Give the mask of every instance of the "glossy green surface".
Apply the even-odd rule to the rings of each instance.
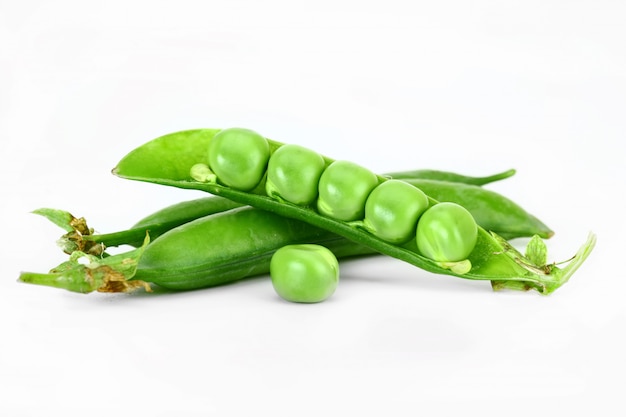
[[[153,213],[140,220],[129,229],[116,232],[90,235],[81,235],[84,240],[103,244],[106,247],[113,247],[122,245],[141,246],[147,233],[152,241],[164,233],[176,227],[205,216],[239,207],[243,205],[221,197],[211,196],[188,201],[184,201],[164,208]],[[67,237],[61,237],[61,243]]]
[[[428,197],[420,189],[400,180],[391,179],[377,186],[370,194],[365,205],[365,217],[363,221],[364,228],[376,236],[388,242],[397,244],[405,243],[414,237],[419,216],[429,207]]]
[[[307,303],[314,303],[324,301],[334,293],[339,281],[339,265],[337,259],[332,252],[323,246],[310,244],[301,244],[299,245],[288,245],[278,249],[272,257],[270,265],[270,274],[274,290],[284,299],[292,302]]]
[[[471,176],[454,172],[430,169],[418,169],[399,172],[393,172],[386,175],[390,178],[401,179],[425,179],[457,183],[475,185],[480,186],[512,177],[517,172],[513,169],[486,176]]]
[[[457,262],[467,259],[476,245],[478,228],[473,216],[464,208],[456,203],[442,202],[430,207],[421,217],[417,225],[416,238],[418,250],[426,257],[439,262]]]
[[[266,169],[270,154],[269,146],[265,138],[252,130],[239,128],[229,128],[218,132],[210,143],[208,151],[208,160],[210,169],[216,174],[219,182],[239,190],[251,190],[261,181]]]
[[[167,232],[154,242],[147,246],[139,262],[135,278],[156,284],[169,289],[186,290],[213,286],[268,272],[271,258],[275,251],[286,245],[311,243],[324,245],[332,249],[339,257],[364,254],[372,254],[371,250],[341,238],[330,232],[293,219],[286,219],[276,214],[250,207],[241,207],[221,213],[214,214],[191,222]]]
[[[335,161],[328,166],[321,176],[318,187],[319,194],[317,202],[317,208],[320,214],[340,221],[350,221],[362,219],[364,215],[365,203],[370,193],[378,184],[379,180],[375,174],[360,165],[347,161]]]
[[[266,186],[266,192],[270,197],[282,199],[291,203],[305,206],[314,203],[318,195],[318,184],[325,167],[325,162],[322,156],[311,150],[298,145],[288,144],[277,149],[272,155],[268,164]]]

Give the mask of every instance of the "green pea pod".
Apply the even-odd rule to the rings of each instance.
[[[397,179],[425,179],[475,185],[479,186],[502,180],[511,177],[517,172],[513,169],[487,176],[469,176],[457,173],[438,170],[422,169],[420,170],[416,170],[400,172],[395,172],[384,175],[386,177]]]
[[[113,246],[117,246],[125,244],[137,247],[141,245],[146,234],[148,232],[152,241],[164,233],[176,227],[205,216],[226,211],[242,206],[244,205],[222,197],[211,196],[194,200],[186,201],[169,206],[154,213],[142,219],[127,230],[105,234],[99,234],[83,236],[84,240],[103,244],[107,247]]]
[[[516,251],[510,250],[504,239],[479,227],[476,246],[468,258],[472,267],[467,273],[456,273],[455,268],[429,259],[419,254],[413,242],[401,246],[390,244],[351,224],[320,215],[312,209],[278,201],[266,196],[264,180],[252,191],[240,191],[212,182],[201,182],[190,177],[191,166],[208,161],[209,142],[220,129],[200,129],[173,133],[153,140],[132,151],[124,157],[113,171],[118,177],[187,189],[201,190],[275,213],[281,216],[298,220],[335,233],[378,252],[400,259],[430,272],[455,276],[468,279],[491,280],[495,288],[534,289],[544,294],[551,293],[567,281],[588,256],[595,244],[595,235],[590,234],[587,241],[565,267],[560,268],[555,265],[535,265]],[[282,143],[269,140],[270,152],[274,152]],[[387,179],[381,176],[378,181],[382,182]],[[329,165],[333,159],[325,158]],[[436,204],[437,200],[431,199],[432,204]]]
[[[298,244],[318,244],[330,249],[337,258],[376,254],[374,250],[350,241],[335,234],[300,221],[283,217],[274,213],[247,206],[243,206],[203,217],[184,224],[169,231],[149,244],[146,238],[140,248],[104,258],[77,250],[72,253],[69,260],[46,274],[23,272],[19,278],[21,282],[55,287],[81,293],[96,292],[126,292],[141,288],[151,291],[148,282],[172,290],[190,290],[214,286],[269,272],[271,258],[275,251],[287,245]]]
[[[59,209],[41,208],[32,212],[42,216],[67,231],[57,242],[65,253],[70,254],[76,251],[87,253],[93,255],[104,255],[104,248],[125,245],[138,247],[143,244],[146,234],[153,240],[165,232],[185,223],[210,214],[226,211],[244,205],[221,197],[213,196],[174,204],[158,211],[144,218],[127,230],[103,234],[94,234],[94,230],[88,227],[84,218],[77,218],[70,213]]]
[[[268,272],[271,258],[275,251],[286,245],[309,243],[318,244],[328,248],[339,258],[358,255],[373,254],[373,250],[343,238],[331,232],[294,219],[285,218],[274,213],[249,207],[242,207],[226,212],[214,214],[191,222],[170,231],[149,245],[145,250],[139,262],[135,279],[151,282],[165,288],[177,290],[187,290],[223,284]]]

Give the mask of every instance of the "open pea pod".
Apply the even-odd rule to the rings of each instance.
[[[239,191],[212,181],[206,182],[195,180],[190,173],[194,165],[208,162],[209,142],[222,129],[198,129],[172,133],[150,141],[128,153],[113,170],[114,174],[122,178],[136,180],[185,189],[201,190],[227,198],[233,201],[276,213],[284,217],[293,218],[330,231],[381,253],[407,262],[427,271],[470,279],[491,281],[494,288],[533,289],[546,295],[563,285],[580,266],[591,252],[595,244],[595,235],[591,234],[575,256],[563,267],[545,263],[539,253],[546,252],[542,240],[535,238],[523,256],[502,238],[479,227],[477,242],[468,259],[471,263],[471,270],[460,273],[452,266],[437,262],[423,256],[418,252],[414,241],[403,245],[394,245],[375,236],[350,222],[339,221],[322,215],[310,207],[300,206],[268,197],[265,192],[265,180],[251,191]],[[272,153],[284,144],[272,140],[268,140]],[[325,156],[326,166],[334,161]],[[378,176],[379,182],[387,181],[386,177]],[[431,204],[437,203],[431,198]]]

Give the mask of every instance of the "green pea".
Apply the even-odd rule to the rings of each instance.
[[[337,259],[333,253],[325,247],[313,244],[286,245],[275,252],[270,262],[270,273],[273,286],[276,292],[284,299],[292,302],[309,303],[321,302],[329,297],[335,292],[339,279],[339,267]]]
[[[477,225],[472,215],[464,208],[456,203],[442,202],[430,207],[421,217],[418,222],[416,234],[417,247],[424,256],[439,262],[457,262],[465,260],[475,247],[477,239]]]
[[[429,206],[429,199],[423,191],[401,180],[388,180],[377,186],[368,197],[365,206],[365,217],[363,224],[366,229],[376,236],[388,242],[398,244],[408,242],[415,235],[417,223],[420,216]]]
[[[216,174],[219,181],[223,184],[239,190],[246,191],[253,189],[262,180],[270,155],[270,149],[267,140],[259,134],[251,130],[240,128],[229,128],[221,131],[215,135],[209,144],[209,167]]]
[[[318,191],[317,186],[321,175],[325,167],[325,161],[321,155],[311,150],[298,145],[287,144],[278,148],[271,156],[268,165],[267,173],[266,192],[270,197],[277,198],[299,205],[306,206],[312,204],[317,197]]]
[[[370,193],[378,184],[378,179],[376,175],[367,169],[349,161],[339,161],[332,162],[321,175],[318,187],[319,195],[317,205],[318,211],[325,216],[344,221],[353,221],[364,218],[364,208],[366,200]]]

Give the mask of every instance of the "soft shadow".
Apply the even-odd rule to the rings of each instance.
[[[185,298],[192,296],[205,296],[212,292],[214,296],[224,291],[228,291],[247,287],[258,284],[263,278],[270,279],[266,275],[257,276],[244,278],[236,281],[213,286],[188,290],[174,290],[161,287],[155,284],[151,284],[152,292],[148,292],[142,289],[128,293],[96,293],[86,294],[66,293],[76,299],[89,299],[89,302],[106,303],[123,303],[144,302],[154,300]]]
[[[424,290],[436,292],[451,292],[462,293],[473,292],[478,293],[493,292],[489,280],[477,280],[467,279],[446,275],[434,274],[393,258],[380,257],[357,260],[353,259],[342,261],[341,266],[341,279],[344,286],[353,283],[368,282],[377,285],[382,285],[398,287],[404,287],[417,290]]]

